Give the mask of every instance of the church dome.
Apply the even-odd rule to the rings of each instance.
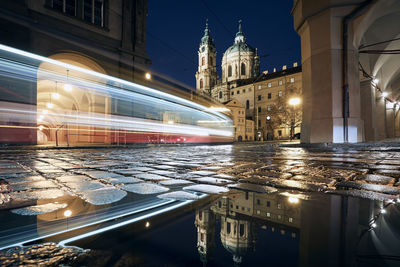
[[[240,20],[239,23],[239,30],[236,34],[234,44],[227,49],[224,54],[224,56],[227,56],[232,53],[239,52],[250,52],[255,53],[256,51],[255,49],[246,43],[244,35],[242,31],[241,22]]]

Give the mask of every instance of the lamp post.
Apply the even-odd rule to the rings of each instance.
[[[289,101],[289,105],[291,105],[293,110],[292,111],[293,115],[291,123],[291,129],[290,140],[292,140],[294,136],[295,122],[295,108],[300,102],[300,98],[294,97],[296,98],[291,98]]]

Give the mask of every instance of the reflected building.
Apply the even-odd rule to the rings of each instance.
[[[292,247],[291,253],[297,251],[293,256],[299,266],[328,266],[354,266],[354,262],[377,262],[377,266],[383,262],[393,267],[393,259],[373,258],[364,255],[377,255],[383,253],[379,251],[389,251],[396,256],[395,246],[389,244],[400,244],[400,240],[395,237],[394,218],[388,216],[389,211],[382,212],[383,207],[394,212],[394,215],[398,214],[398,205],[393,202],[376,201],[345,196],[315,193],[303,194],[293,194],[286,192],[280,192],[265,194],[251,192],[233,191],[211,203],[211,205],[206,211],[215,214],[215,220],[220,222],[220,243],[232,256],[233,263],[237,266],[242,263],[248,266],[255,254],[250,252],[264,253],[256,249],[265,249],[266,243],[275,242],[285,250],[287,245]],[[269,240],[261,239],[260,234],[262,230],[276,234],[267,236],[274,239]],[[197,227],[198,235],[198,244],[201,244],[201,234],[205,228]],[[207,254],[210,254],[212,247],[207,245]],[[372,222],[376,222],[377,231],[371,226]],[[198,226],[198,215],[196,215],[196,226]],[[280,253],[277,260],[282,260]],[[246,262],[246,254],[250,261]]]
[[[195,224],[197,231],[197,246],[198,252],[200,256],[200,260],[202,261],[204,266],[206,266],[209,259],[211,255],[214,244],[215,225],[216,223],[215,214],[210,210],[209,206],[204,208],[203,208],[196,211]]]

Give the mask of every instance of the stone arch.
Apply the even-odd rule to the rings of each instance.
[[[107,83],[104,79],[93,76],[74,69],[70,69],[66,66],[60,66],[52,64],[48,62],[43,62],[38,66],[37,81],[37,106],[38,126],[49,130],[44,131],[39,129],[38,138],[38,144],[55,144],[57,140],[59,145],[83,143],[109,143],[111,140],[109,131],[90,125],[90,116],[108,117],[111,112],[111,97],[105,92],[99,93],[96,89],[96,82],[103,85]],[[82,68],[104,74],[107,72],[94,60],[84,55],[73,52],[63,52],[50,56],[49,58]],[[77,123],[82,116],[87,117],[86,123]],[[89,87],[87,84],[83,85],[83,83],[90,83]]]

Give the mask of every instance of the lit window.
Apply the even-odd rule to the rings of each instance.
[[[281,209],[281,204],[279,202],[277,205],[278,210],[279,209]]]
[[[271,106],[269,104],[267,107],[267,111],[271,111]],[[269,203],[269,202],[268,201],[268,203]]]
[[[259,90],[263,88],[262,87],[260,84],[258,87]]]
[[[290,78],[290,83],[294,83],[295,79],[294,77],[292,78]]]
[[[281,217],[283,216],[279,215],[276,217],[280,220],[283,218]]]
[[[257,215],[261,214],[260,213],[260,210],[256,210]]]
[[[268,211],[266,214],[267,217],[271,217],[271,215]]]
[[[289,217],[288,221],[291,223],[293,222],[293,218]]]
[[[278,93],[278,97],[282,97],[282,91],[279,91]]]
[[[281,85],[283,84],[283,81],[281,80],[279,80],[278,84]]]
[[[268,83],[267,86],[268,88],[272,87],[272,83]]]

